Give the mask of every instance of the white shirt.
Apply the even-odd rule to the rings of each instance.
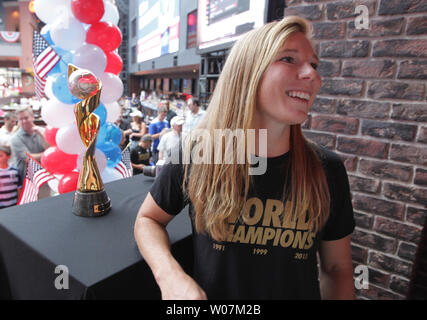
[[[174,131],[167,132],[169,133],[164,134],[160,140],[158,147],[159,152],[162,152],[163,158],[164,159],[167,155],[168,151],[172,150],[179,142],[180,136]]]
[[[196,127],[199,122],[203,117],[206,112],[206,111],[199,108],[198,112],[197,114],[193,114],[190,109],[185,115],[185,121],[183,127],[183,134],[189,132]]]

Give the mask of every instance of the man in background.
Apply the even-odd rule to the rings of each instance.
[[[4,124],[0,129],[0,145],[7,146],[11,147],[10,146],[12,137],[18,129],[17,125],[17,119],[15,114],[10,112],[6,112],[3,116],[4,120]]]
[[[198,100],[194,98],[190,98],[189,100],[188,98],[187,104],[189,109],[185,114],[185,121],[183,127],[183,133],[184,135],[190,132],[195,128],[206,112],[200,108],[199,104],[199,100]]]

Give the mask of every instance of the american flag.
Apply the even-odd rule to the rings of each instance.
[[[18,205],[29,203],[37,200],[38,198],[39,188],[47,182],[56,178],[48,172],[38,163],[31,158],[29,160],[27,167],[27,171],[22,192],[19,200]]]
[[[56,65],[61,59],[59,55],[52,49],[46,41],[40,34],[38,31],[34,30],[33,35],[33,64],[35,84],[35,92],[38,98],[40,99],[45,96],[44,91],[47,75]]]
[[[119,163],[115,168],[122,176],[124,178],[131,177],[132,175],[132,170],[130,157],[130,153],[129,148],[126,148],[122,154],[122,159]]]

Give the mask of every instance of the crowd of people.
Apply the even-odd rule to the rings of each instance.
[[[205,111],[199,108],[198,100],[194,98],[189,98],[182,108],[172,107],[171,101],[167,99],[161,99],[153,112],[146,112],[134,93],[129,105],[122,104],[121,114],[115,123],[122,131],[121,149],[129,148],[131,156],[131,163],[134,175],[143,173],[144,166],[150,166],[165,158],[180,138],[182,133],[191,131],[203,115]],[[28,105],[24,105],[13,111],[3,113],[3,124],[0,129],[0,209],[16,205],[19,199],[26,173],[27,165],[30,157],[39,162],[43,153],[49,146],[44,134],[44,127],[35,124],[35,117],[33,108]],[[52,196],[53,193],[47,183],[40,188],[38,199]],[[157,116],[153,117],[157,112]]]
[[[189,97],[185,103],[181,104],[173,103],[175,97],[171,99],[161,99],[155,103],[154,109],[154,113],[144,108],[141,100],[137,98],[136,94],[133,94],[128,107],[123,106],[121,115],[116,123],[123,132],[121,145],[122,149],[130,148],[132,166],[134,175],[142,173],[144,166],[149,166],[154,165],[160,160],[165,160],[170,154],[172,149],[180,140],[182,135],[191,132],[202,118],[206,111],[200,107],[199,100],[193,97]],[[157,116],[153,118],[152,116],[157,111]]]

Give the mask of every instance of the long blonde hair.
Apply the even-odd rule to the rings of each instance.
[[[206,130],[213,138],[215,129],[241,129],[245,130],[254,128],[254,118],[259,84],[265,71],[273,61],[289,36],[296,32],[302,32],[309,38],[311,34],[311,24],[301,17],[289,16],[281,20],[270,23],[250,32],[235,43],[227,59],[204,117],[197,128]],[[206,232],[215,240],[224,241],[230,233],[229,221],[234,215],[239,215],[247,197],[252,180],[249,174],[250,163],[216,164],[212,161],[208,163],[185,165],[183,189],[195,208],[195,226],[197,232]],[[314,150],[314,145],[303,137],[300,125],[292,125],[290,135],[290,164],[288,172],[290,176],[290,186],[283,191],[283,198],[286,202],[284,213],[296,218],[309,212],[309,224],[313,231],[317,231],[325,222],[329,213],[329,195],[326,177],[319,158]],[[219,146],[215,142],[206,144],[203,153],[208,148],[213,160],[214,152],[224,152],[224,145],[221,150],[215,149]],[[188,152],[195,144],[189,138],[183,145],[184,152]],[[242,147],[233,142],[234,148]]]

